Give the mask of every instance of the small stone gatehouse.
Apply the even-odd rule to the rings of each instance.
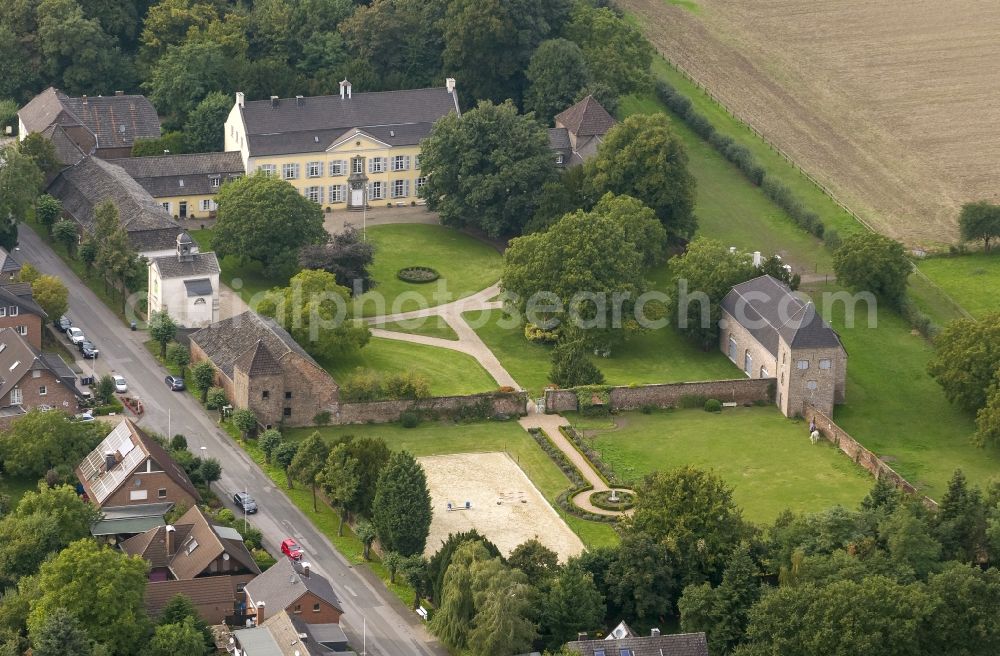
[[[832,416],[834,405],[845,401],[847,354],[838,335],[817,312],[813,303],[795,294],[784,284],[772,276],[764,275],[734,286],[721,302],[720,349],[751,378],[772,378],[776,380],[775,402],[786,417],[800,415],[805,404],[810,404],[826,415]]]

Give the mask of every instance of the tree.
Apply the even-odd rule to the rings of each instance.
[[[1000,237],[1000,206],[984,201],[979,201],[963,204],[959,219],[959,224],[961,237],[964,241],[983,240],[985,252],[990,252],[990,240]]]
[[[238,408],[233,412],[232,417],[233,423],[240,432],[243,440],[247,439],[257,426],[257,418],[253,411],[247,408]]]
[[[134,157],[159,156],[165,154],[182,154],[192,152],[184,133],[177,131],[170,131],[157,138],[141,138],[134,141],[130,155]]]
[[[717,348],[719,339],[720,303],[733,286],[757,276],[752,262],[744,253],[731,253],[722,242],[699,237],[690,243],[686,252],[671,261],[671,270],[678,285],[678,293],[672,297],[671,313],[677,320],[681,331],[693,339],[705,350]]]
[[[204,656],[210,652],[204,642],[204,636],[195,624],[193,617],[187,617],[180,622],[169,624],[162,624],[156,627],[154,634],[144,652],[150,656],[175,656],[179,654],[198,656]]]
[[[0,86],[0,131],[4,131],[9,127],[12,131],[16,131],[18,126],[18,116],[19,106],[17,102],[9,98],[4,98],[3,88]],[[0,48],[0,57],[4,53]],[[0,26],[0,30],[4,30],[4,26]],[[0,74],[2,74],[2,69],[0,69]]]
[[[35,132],[26,136],[18,145],[19,151],[31,159],[42,173],[43,181],[39,186],[39,191],[44,187],[44,180],[50,179],[63,168],[63,164],[58,157],[53,143],[41,133]]]
[[[202,403],[206,403],[208,390],[214,384],[215,378],[215,369],[211,362],[207,360],[203,360],[192,367],[190,373],[194,388],[199,391]]]
[[[979,557],[986,544],[986,509],[980,490],[976,487],[969,486],[961,470],[956,470],[948,484],[948,488],[939,505],[934,528],[935,535],[941,546],[945,558],[971,564],[979,561]]]
[[[44,226],[49,235],[52,235],[53,226],[62,214],[62,205],[59,200],[47,194],[42,194],[37,199],[35,203],[35,216],[39,223]]]
[[[148,81],[143,85],[150,95],[150,99],[161,113],[168,116],[166,123],[169,128],[176,129],[183,125],[198,104],[214,91],[229,90],[231,84],[229,63],[223,45],[207,40],[189,40],[177,45],[169,46],[165,54],[153,66]]]
[[[375,282],[369,269],[373,262],[375,249],[373,244],[363,240],[360,232],[352,225],[348,225],[344,230],[334,235],[329,243],[305,246],[300,250],[298,262],[303,269],[323,270],[334,275],[337,285],[349,289],[352,295],[357,296],[375,287]]]
[[[609,598],[625,617],[640,619],[650,619],[668,614],[682,585],[678,580],[679,574],[675,556],[667,545],[650,535],[641,533],[624,535],[607,573],[607,583]]]
[[[519,233],[538,205],[539,191],[546,182],[555,179],[556,173],[546,131],[529,117],[518,114],[515,106],[509,102],[498,105],[484,101],[461,117],[451,113],[436,122],[429,137],[422,143],[421,166],[427,182],[420,192],[431,210],[440,213],[442,223],[456,227],[473,226],[481,229],[492,237]]]
[[[324,489],[331,503],[339,508],[340,520],[338,526],[338,536],[342,535],[343,525],[347,515],[348,505],[354,498],[357,492],[360,481],[357,459],[351,456],[348,444],[342,442],[333,447],[326,460],[324,469],[320,475]]]
[[[207,392],[206,397],[206,409],[218,409],[220,416],[220,422],[224,417],[225,406],[228,405],[228,399],[224,389],[219,387],[210,387]]]
[[[176,434],[169,440],[169,451],[183,451],[188,449],[188,443],[186,437],[182,434]]]
[[[62,219],[55,223],[51,231],[52,237],[65,248],[68,254],[73,256],[74,248],[79,238],[79,234],[76,226],[73,221],[66,219]]]
[[[190,350],[182,344],[175,342],[169,345],[166,355],[166,361],[178,367],[180,376],[184,378],[185,368],[190,362]]]
[[[21,282],[31,284],[41,277],[41,272],[30,263],[25,262],[18,274],[18,280]]]
[[[869,291],[895,307],[899,307],[906,292],[907,280],[913,266],[907,257],[902,244],[888,237],[874,233],[860,232],[847,237],[840,248],[835,251],[833,257],[833,268],[838,280],[846,286],[857,291]]]
[[[72,654],[80,656],[90,656],[92,652],[90,640],[86,630],[74,616],[65,608],[57,607],[52,612],[42,623],[34,634],[29,637],[32,644],[32,654],[36,656],[62,656],[66,654]]]
[[[889,552],[893,559],[911,568],[919,579],[923,579],[938,566],[942,552],[941,545],[934,537],[929,527],[920,517],[916,516],[912,508],[902,504],[879,527],[879,535],[885,542]]]
[[[429,586],[428,571],[428,561],[420,554],[414,554],[404,559],[400,567],[400,573],[406,582],[414,590],[414,598],[413,609],[416,610],[420,605],[421,600],[427,592]]]
[[[0,246],[11,252],[17,243],[17,222],[25,218],[31,209],[43,182],[43,174],[32,158],[19,152],[15,146],[10,145],[0,148],[0,203]]]
[[[721,584],[715,588],[706,583],[685,588],[678,604],[681,615],[682,630],[686,632],[704,632],[708,635],[710,653],[723,655],[731,653],[742,640],[747,626],[750,610],[760,596],[760,587],[755,566],[746,545],[742,545],[734,551],[727,564]]]
[[[449,534],[438,550],[429,560],[428,567],[428,577],[430,584],[430,596],[434,603],[439,606],[442,602],[445,576],[450,565],[455,552],[464,544],[468,542],[481,542],[492,557],[499,557],[500,553],[498,548],[474,529],[465,532]]]
[[[274,454],[274,459],[277,465],[281,467],[285,472],[286,476],[286,485],[289,490],[292,486],[292,479],[289,473],[289,469],[298,449],[298,444],[290,442],[283,442],[277,449]]]
[[[48,275],[42,275],[31,284],[32,296],[35,302],[40,305],[49,317],[57,318],[65,314],[68,308],[68,290],[59,277]]]
[[[565,643],[575,639],[579,632],[592,630],[602,625],[605,612],[605,603],[602,595],[595,585],[591,574],[577,564],[567,564],[558,571],[548,584],[542,603],[540,618],[540,629],[547,648],[556,650]],[[529,573],[529,580],[536,581]]]
[[[272,428],[264,431],[258,438],[258,443],[265,457],[265,462],[270,465],[273,454],[282,443],[282,434],[276,429]]]
[[[87,238],[80,244],[79,253],[80,260],[84,263],[86,270],[89,275],[96,260],[97,252],[97,246],[95,241],[91,238]]]
[[[141,644],[148,626],[143,604],[148,564],[139,556],[130,557],[87,538],[72,543],[54,558],[41,565],[38,580],[38,596],[31,603],[27,623],[29,634],[37,634],[58,607],[65,608],[85,627],[93,640],[113,653],[131,653],[135,646]]]
[[[475,623],[468,636],[468,642],[471,652],[485,656],[506,656],[510,654],[527,653],[537,635],[537,627],[531,620],[529,616],[532,588],[521,578],[507,578],[501,575],[491,581],[481,600],[476,601]]]
[[[260,262],[267,269],[294,261],[298,251],[304,245],[323,243],[328,236],[323,226],[323,215],[319,205],[305,198],[288,182],[256,173],[223,185],[217,197],[218,208],[213,243],[217,254],[220,258],[230,255]]]
[[[324,470],[330,451],[325,441],[318,432],[314,432],[300,444],[295,456],[291,462],[288,470],[293,479],[310,486],[312,493],[313,508],[316,512],[316,488],[320,475]]]
[[[558,555],[535,538],[522,542],[513,550],[507,560],[508,565],[523,572],[529,580],[537,583],[548,577],[556,574],[558,570]]]
[[[12,421],[10,427],[0,433],[0,461],[4,461],[4,474],[23,477],[40,478],[49,470],[62,466],[74,467],[101,442],[105,435],[101,422],[70,422],[65,413],[59,410],[44,411],[33,409]]]
[[[52,487],[40,482],[36,492],[27,491],[17,505],[14,515],[20,517],[35,515],[43,516],[55,522],[56,535],[60,548],[80,538],[88,535],[91,527],[100,517],[100,512],[77,495],[74,488],[68,485]]]
[[[549,375],[549,380],[554,384],[563,388],[569,388],[587,385],[599,385],[604,383],[605,379],[603,374],[595,364],[589,359],[587,350],[581,341],[574,341],[557,345],[551,354],[552,365]]]
[[[166,310],[152,312],[148,321],[148,326],[150,335],[160,346],[160,358],[165,360],[166,356],[167,345],[176,338],[177,328],[177,324]]]
[[[359,520],[353,529],[356,536],[363,544],[363,557],[366,562],[370,559],[370,546],[377,536],[374,525],[366,519]]]
[[[583,53],[578,45],[565,39],[551,39],[541,43],[531,58],[527,71],[527,78],[529,85],[524,101],[525,110],[534,112],[538,120],[545,126],[551,125],[554,116],[572,105],[582,89],[588,85],[589,76]]]
[[[184,133],[187,146],[191,152],[221,152],[224,147],[224,124],[233,105],[232,99],[227,95],[219,91],[211,91],[191,111],[184,126]]]
[[[1000,638],[1000,620],[994,610],[1000,602],[1000,573],[995,567],[984,571],[977,567],[949,562],[941,573],[930,575],[925,590],[934,603],[933,612],[928,613],[922,622],[920,644],[922,653],[945,654],[949,656],[965,656],[980,653],[984,645],[996,644]]]
[[[383,554],[382,559],[383,564],[389,573],[390,577],[390,583],[394,584],[397,571],[401,568],[405,558],[399,553],[392,551],[388,551]]]
[[[438,609],[431,620],[430,627],[434,635],[454,651],[458,651],[465,647],[468,639],[468,634],[475,612],[472,585],[471,564],[478,559],[485,559],[491,557],[480,541],[472,541],[461,545],[456,550],[443,575],[444,579],[440,597],[437,601]]]
[[[980,446],[1000,444],[1000,381],[993,383],[988,392],[985,405],[978,410],[976,418],[977,429],[973,441]]]
[[[385,549],[396,551],[405,556],[423,552],[431,522],[431,501],[423,468],[408,451],[394,452],[379,476],[373,506],[373,521],[381,544]]]
[[[609,130],[594,157],[584,165],[597,193],[602,194],[607,192],[632,196],[654,210],[672,240],[690,239],[698,226],[694,213],[695,179],[688,169],[688,158],[684,145],[673,129],[665,113],[643,115],[632,115]]]
[[[205,458],[201,460],[199,468],[200,477],[207,486],[217,481],[221,478],[221,474],[222,470],[220,462],[214,458]]]
[[[376,492],[379,475],[389,460],[391,453],[385,441],[378,437],[370,437],[354,438],[349,436],[341,439],[347,443],[350,455],[357,461],[357,470],[359,481],[356,493],[349,506],[349,510],[353,513],[371,516],[372,506]]]
[[[934,340],[935,354],[928,364],[928,372],[941,386],[949,401],[970,412],[974,412],[985,406],[990,387],[997,377],[997,372],[1000,367],[1000,313],[993,312],[978,319],[960,319],[950,322]]]
[[[325,271],[305,270],[293,276],[288,287],[272,289],[257,305],[257,311],[264,316],[271,317],[291,334],[293,338],[316,358],[329,359],[354,354],[368,343],[371,335],[367,325],[350,319],[347,314],[349,290],[338,285],[334,275]]]
[[[114,381],[110,375],[104,375],[98,379],[96,386],[94,388],[94,397],[100,405],[109,405],[114,397],[115,389],[115,385]]]
[[[605,87],[614,98],[643,90],[650,84],[649,70],[654,52],[651,45],[638,28],[631,25],[607,7],[595,8],[579,2],[565,30],[565,37],[579,45],[583,53],[591,77],[595,84]]]
[[[718,581],[725,563],[746,532],[740,509],[734,504],[731,488],[715,474],[690,467],[682,467],[666,472],[656,472],[646,477],[637,490],[637,499],[633,514],[623,521],[622,531],[626,535],[645,534],[657,541],[670,546],[670,550],[676,555],[683,584],[699,583],[705,580]]]

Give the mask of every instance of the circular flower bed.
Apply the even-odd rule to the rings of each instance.
[[[617,490],[617,500],[611,501],[611,491],[604,491],[592,493],[589,499],[593,505],[604,510],[613,511],[622,511],[627,510],[633,507],[635,502],[635,494],[624,490]]]
[[[426,283],[434,281],[440,277],[438,272],[434,268],[419,266],[413,266],[401,269],[397,273],[397,277],[404,282],[415,283]]]

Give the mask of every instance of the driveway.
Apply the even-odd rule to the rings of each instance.
[[[302,545],[313,568],[329,579],[340,597],[345,612],[341,623],[355,648],[361,652],[363,626],[367,627],[367,654],[388,656],[443,655],[448,654],[421,624],[419,618],[407,608],[366,568],[353,568],[312,525],[308,520],[230,438],[223,432],[189,394],[169,392],[163,380],[165,373],[144,347],[145,333],[131,331],[77,278],[54,252],[28,227],[22,224],[19,229],[20,257],[43,272],[60,277],[69,289],[69,317],[89,335],[101,350],[101,356],[94,365],[98,376],[112,371],[126,376],[131,392],[142,400],[147,410],[140,425],[165,435],[185,434],[191,451],[197,454],[217,458],[222,466],[222,477],[214,489],[232,510],[232,491],[247,489],[257,500],[260,509],[252,521],[263,533],[265,545],[273,553],[279,553],[278,545],[283,538],[293,536]]]

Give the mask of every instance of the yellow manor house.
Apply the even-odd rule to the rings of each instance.
[[[447,78],[445,88],[433,88],[352,94],[351,82],[341,81],[339,96],[295,97],[246,102],[243,92],[237,92],[235,104],[225,124],[225,148],[226,152],[239,151],[247,174],[258,171],[287,180],[306,197],[326,208],[359,210],[370,205],[408,205],[418,201],[418,190],[425,182],[420,170],[420,141],[429,135],[435,121],[451,112],[460,113],[454,78]]]

